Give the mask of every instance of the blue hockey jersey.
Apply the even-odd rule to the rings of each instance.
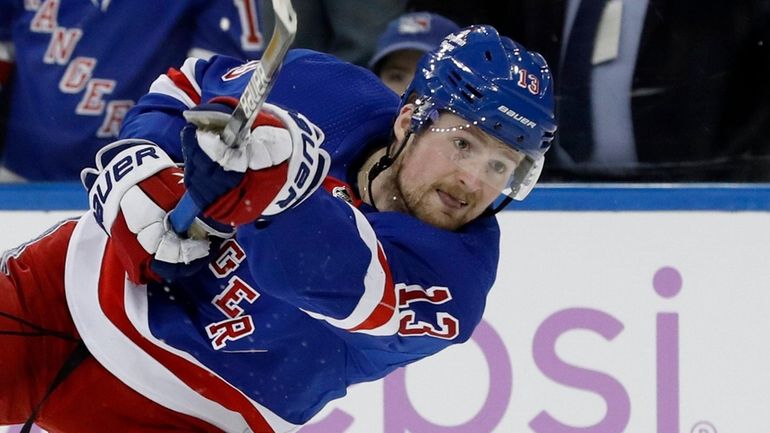
[[[14,67],[10,85],[2,88],[10,93],[8,119],[0,119],[0,149],[4,148],[4,166],[28,180],[77,180],[81,170],[91,164],[97,150],[115,139],[126,113],[147,90],[154,79],[169,68],[178,66],[189,55],[204,56],[208,53],[220,53],[245,58],[259,58],[264,44],[258,17],[258,0],[180,0],[170,1],[98,0],[0,0],[0,80],[10,61]]]
[[[454,232],[438,229],[404,213],[378,211],[355,198],[355,175],[364,154],[388,139],[399,99],[368,71],[313,51],[293,50],[288,56],[268,100],[302,113],[325,132],[324,147],[332,157],[331,178],[302,204],[271,219],[270,224],[239,227],[236,239],[226,241],[206,269],[193,276],[170,284],[133,285],[125,277],[110,242],[90,216],[79,222],[69,249],[66,286],[73,317],[90,351],[104,366],[130,386],[166,407],[198,417],[228,432],[288,432],[305,423],[328,402],[344,395],[351,384],[379,379],[395,369],[469,339],[482,316],[488,291],[495,280],[499,249],[499,230],[494,217],[483,217]],[[151,139],[173,154],[179,156],[179,129],[184,123],[181,112],[216,95],[239,96],[254,65],[216,56],[210,61],[189,59],[180,70],[163,75],[127,117],[121,136]]]

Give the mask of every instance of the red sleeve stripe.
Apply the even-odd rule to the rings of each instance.
[[[376,329],[386,325],[395,314],[396,296],[396,291],[392,280],[392,276],[382,248],[378,244],[378,259],[380,263],[385,270],[386,280],[382,298],[373,312],[366,320],[359,325],[350,330],[356,332]]]
[[[194,94],[199,95],[202,93],[198,80],[196,72],[196,67],[201,59],[190,57],[185,60],[180,70],[186,78],[189,85],[194,90]]]
[[[178,70],[172,68],[168,70],[167,74],[174,84],[180,89],[196,104],[200,104],[200,94],[196,92],[194,88],[189,80],[183,73]]]
[[[217,402],[228,409],[241,414],[254,432],[274,433],[273,429],[249,399],[237,389],[210,371],[186,359],[158,346],[143,336],[135,327],[127,315],[125,301],[125,284],[119,262],[115,257],[115,251],[110,251],[112,243],[108,243],[101,272],[102,279],[99,284],[99,300],[102,310],[110,321],[117,327],[136,345],[170,370],[176,377],[208,399]]]
[[[298,426],[285,420],[249,397],[191,355],[155,337],[150,328],[147,286],[132,284],[126,280],[112,246],[108,248],[109,239],[91,214],[85,214],[78,223],[69,242],[65,278],[68,304],[78,331],[94,357],[114,375],[133,389],[167,408],[196,418],[213,426],[212,432],[254,431],[261,433],[287,432],[296,430]],[[270,428],[262,428],[262,418]],[[154,357],[159,351],[166,356]],[[226,404],[237,408],[231,410]]]
[[[10,82],[11,74],[13,67],[13,63],[5,62],[0,60],[0,90],[4,86]]]
[[[353,332],[360,332],[373,335],[395,335],[398,331],[398,316],[396,307],[398,303],[398,297],[387,259],[372,227],[362,213],[354,207],[350,206],[361,241],[371,251],[371,258],[362,282],[363,292],[360,296],[358,303],[345,318],[339,319],[310,311],[305,312],[313,318],[325,321],[335,327]]]
[[[195,70],[195,65],[198,59],[192,58],[188,58],[183,65],[181,69],[170,68],[166,74],[161,76],[152,83],[150,90],[151,93],[159,93],[164,94],[180,101],[190,108],[201,103],[201,89],[196,79]]]

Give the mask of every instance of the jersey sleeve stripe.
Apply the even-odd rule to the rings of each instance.
[[[137,298],[137,292],[144,292],[121,277],[120,265],[114,253],[106,252],[104,261],[103,280],[99,285],[99,303],[107,316],[132,342],[161,363],[192,389],[197,390],[207,399],[220,402],[226,408],[241,414],[246,420],[250,428],[254,431],[274,432],[261,414],[247,397],[235,388],[209,370],[199,364],[158,346],[141,334],[129,318],[126,301],[130,299],[146,299],[146,292]],[[136,315],[146,317],[146,314],[138,313]],[[114,290],[119,286],[123,290]]]
[[[170,68],[165,75],[161,75],[150,87],[150,92],[164,94],[172,97],[180,101],[190,108],[201,103],[201,89],[196,79],[196,66],[199,60],[195,58],[187,58],[180,70]]]
[[[168,75],[162,75],[153,82],[149,91],[151,93],[156,93],[168,96],[184,104],[186,107],[191,108],[197,105],[200,100],[199,96],[195,99],[191,98],[190,95],[176,85]]]
[[[152,400],[173,410],[194,416],[226,431],[246,425],[243,417],[202,396],[188,387],[156,360],[140,349],[107,317],[100,304],[100,284],[106,283],[97,270],[105,271],[102,262],[108,238],[96,224],[93,216],[88,215],[79,222],[72,236],[68,249],[65,276],[65,286],[68,304],[78,330],[92,355],[113,374],[133,389],[145,395]],[[118,281],[117,289],[122,292],[123,281]]]
[[[396,291],[392,279],[391,273],[388,271],[386,274],[385,289],[382,298],[373,312],[364,322],[351,329],[353,332],[368,331],[381,327],[387,324],[394,315],[396,302]],[[388,266],[382,246],[378,244],[378,259],[383,268]]]
[[[65,277],[68,303],[78,329],[89,350],[100,363],[129,386],[156,402],[173,410],[196,417],[224,431],[243,431],[250,430],[271,433],[283,433],[296,430],[296,426],[282,419],[268,409],[258,404],[194,358],[154,337],[150,330],[147,303],[147,286],[135,285],[126,280],[119,263],[113,252],[107,254],[108,237],[96,223],[92,215],[86,215],[78,224],[69,245]]]
[[[199,64],[202,64],[198,58],[190,57],[185,60],[180,70],[187,79],[187,83],[191,86],[194,91],[194,94],[200,98],[202,91],[198,82],[198,75],[196,72],[198,69]]]
[[[323,320],[338,328],[355,332],[373,333],[377,335],[388,335],[397,333],[397,326],[391,326],[397,322],[396,307],[398,303],[397,294],[386,257],[376,237],[374,230],[361,212],[356,207],[351,206],[360,238],[369,249],[371,253],[371,259],[364,277],[364,292],[356,306],[347,318],[337,319],[311,312],[306,312],[312,317]]]

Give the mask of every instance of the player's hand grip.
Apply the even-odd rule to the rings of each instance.
[[[190,228],[201,210],[192,198],[189,192],[186,192],[175,208],[169,213],[169,220],[174,231],[179,235],[186,236]]]

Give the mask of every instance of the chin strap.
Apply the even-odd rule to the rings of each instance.
[[[489,206],[482,214],[482,216],[493,216],[502,210],[509,204],[513,201],[513,198],[509,196],[505,196],[496,207]]]
[[[367,175],[367,190],[370,204],[377,210],[379,210],[376,205],[373,197],[372,186],[374,179],[385,170],[390,167],[402,152],[406,146],[407,143],[413,132],[412,128],[406,132],[404,139],[399,144],[399,146],[395,153],[392,157],[390,156],[393,143],[392,141],[387,147],[385,154],[372,166]]]

